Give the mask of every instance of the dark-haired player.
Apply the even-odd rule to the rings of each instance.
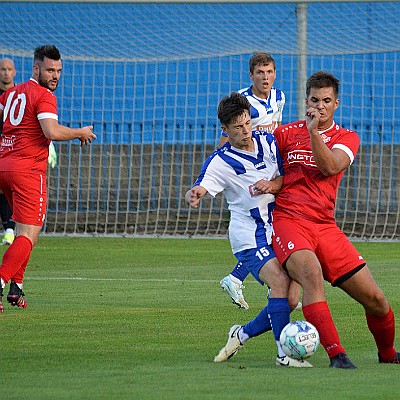
[[[6,284],[11,281],[7,301],[13,305],[25,308],[27,305],[22,288],[24,274],[33,248],[36,244],[45,219],[47,198],[46,173],[50,140],[65,141],[79,139],[82,145],[86,145],[96,138],[91,126],[80,128],[70,128],[58,124],[57,102],[54,93],[59,82],[62,66],[60,53],[54,45],[44,45],[36,48],[34,52],[32,79],[7,91],[0,96],[0,119],[3,123],[0,150],[0,187],[12,207],[13,219],[16,223],[17,236],[4,254],[0,268],[0,312],[4,311],[2,300],[3,290]]]
[[[393,312],[382,291],[376,283],[365,261],[336,223],[334,215],[335,201],[339,184],[344,172],[353,162],[359,147],[360,139],[355,132],[345,129],[336,124],[333,118],[339,103],[338,95],[339,81],[330,73],[319,71],[308,78],[306,88],[306,119],[280,126],[274,132],[283,161],[284,173],[283,185],[277,197],[273,223],[274,233],[273,247],[279,261],[287,271],[292,279],[296,280],[303,288],[303,316],[316,327],[319,332],[321,341],[330,359],[330,368],[355,368],[347,356],[340,342],[339,336],[331,316],[324,291],[324,279],[347,293],[364,307],[368,327],[374,337],[378,351],[379,363],[400,363],[400,355],[394,347],[395,329],[395,321]]]

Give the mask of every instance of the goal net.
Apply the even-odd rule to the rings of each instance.
[[[307,45],[302,54],[299,48],[299,4],[282,2],[175,3],[161,2],[1,2],[9,17],[1,26],[0,56],[13,58],[17,68],[17,82],[26,81],[31,75],[33,48],[51,42],[59,47],[63,60],[62,79],[56,93],[59,105],[60,123],[73,127],[93,124],[98,138],[95,144],[81,149],[76,141],[55,143],[59,164],[48,172],[48,212],[44,232],[53,234],[226,236],[229,216],[223,196],[203,200],[198,210],[190,209],[182,198],[194,181],[204,160],[218,145],[220,131],[216,109],[221,97],[249,85],[248,60],[254,51],[267,51],[273,55],[277,64],[276,86],[286,93],[283,123],[297,120],[298,98],[298,82],[299,56],[306,57],[306,75],[321,69],[329,71],[340,79],[340,104],[335,121],[357,132],[361,138],[361,147],[355,162],[346,173],[339,190],[336,211],[338,224],[351,238],[400,240],[399,211],[400,187],[400,36],[398,25],[400,18],[400,4],[396,2],[302,2],[307,24]]]

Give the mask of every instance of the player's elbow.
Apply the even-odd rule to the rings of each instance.
[[[339,161],[338,163],[336,160],[332,162],[332,161],[329,162],[325,160],[321,162],[317,163],[317,165],[322,174],[327,177],[335,175],[342,171],[342,170],[346,168],[346,166],[342,166]]]

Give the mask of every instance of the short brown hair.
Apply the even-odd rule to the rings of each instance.
[[[327,72],[322,71],[318,71],[311,75],[308,79],[306,85],[306,96],[308,97],[312,88],[319,88],[317,89],[323,88],[332,87],[334,91],[335,97],[338,98],[339,88],[339,80],[331,74]]]
[[[276,70],[276,66],[274,58],[268,53],[258,52],[257,52],[250,58],[249,63],[249,68],[251,73],[253,73],[257,65],[262,65],[264,66],[272,63],[274,68],[274,70]]]

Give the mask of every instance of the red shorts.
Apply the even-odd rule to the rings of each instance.
[[[12,219],[16,222],[29,225],[43,226],[45,220],[47,199],[46,180],[46,176],[41,174],[27,173],[19,171],[0,171],[0,187],[7,199],[13,212]]]
[[[281,218],[277,217],[273,222],[274,233],[273,240],[273,248],[276,254],[278,261],[283,265],[290,255],[295,251],[307,249],[313,251],[320,262],[325,280],[334,285],[337,280],[353,272],[359,267],[365,265],[365,261],[347,237],[338,227],[335,222],[321,223],[317,223],[303,219],[297,219]]]

